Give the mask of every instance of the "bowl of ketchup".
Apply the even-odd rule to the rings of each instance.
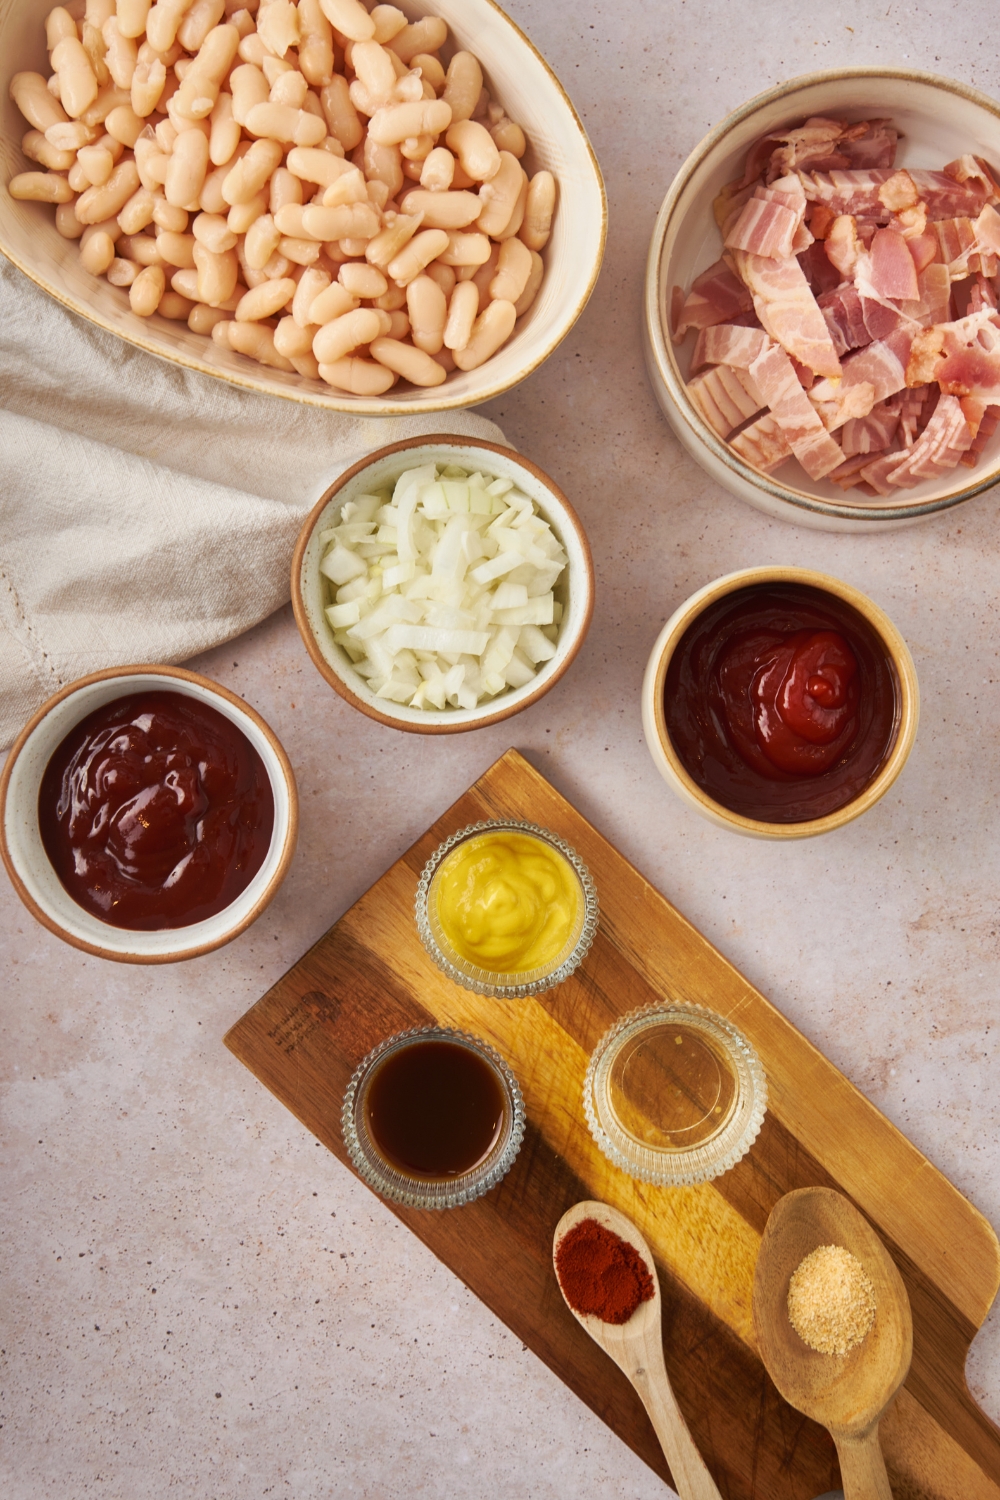
[[[171,666],[127,666],[93,674],[65,687],[38,710],[14,744],[0,778],[0,854],[18,894],[37,919],[63,940],[101,957],[136,963],[167,962],[197,956],[228,942],[253,922],[272,898],[289,867],[297,832],[297,792],[289,760],[269,725],[239,697],[199,674]]]
[[[681,798],[715,823],[751,836],[774,839],[807,837],[836,829],[857,817],[882,797],[902,770],[915,738],[919,711],[919,691],[914,665],[905,641],[886,614],[860,591],[833,577],[801,568],[767,567],[738,571],[704,586],[676,610],[659,635],[649,659],[641,694],[646,743],[662,776]]]

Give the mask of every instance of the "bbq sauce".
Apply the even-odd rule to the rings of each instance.
[[[410,1043],[389,1054],[373,1075],[364,1102],[365,1124],[375,1147],[392,1166],[410,1176],[440,1179],[465,1174],[484,1161],[502,1134],[506,1110],[505,1093],[493,1068],[471,1048],[450,1041],[430,1040]]]
[[[73,728],[53,753],[40,784],[38,809],[39,827],[44,849],[63,886],[80,906],[107,924],[137,932],[187,927],[223,910],[243,892],[263,864],[270,846],[274,817],[273,790],[262,758],[238,726],[209,704],[175,691],[146,691],[115,700],[92,713]]]
[[[695,620],[678,643],[667,672],[664,694],[665,721],[673,748],[696,783],[718,803],[739,814],[765,822],[788,823],[820,818],[850,803],[874,779],[893,747],[899,726],[899,684],[886,645],[859,612],[839,597],[808,585],[767,585],[746,587],[713,603]]]

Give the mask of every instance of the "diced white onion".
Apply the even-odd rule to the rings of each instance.
[[[389,493],[360,496],[341,508],[339,524],[320,532],[325,551],[319,569],[334,587],[325,615],[335,639],[378,698],[423,709],[472,708],[485,699],[529,683],[541,664],[555,656],[562,606],[552,593],[567,565],[567,556],[549,525],[510,479],[429,464],[402,473]]]

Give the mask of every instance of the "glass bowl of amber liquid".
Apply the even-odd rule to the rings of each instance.
[[[502,1180],[518,1155],[525,1129],[525,1106],[518,1082],[504,1059],[487,1042],[454,1029],[430,1026],[403,1031],[377,1045],[360,1063],[347,1086],[342,1112],[343,1139],[359,1176],[381,1196],[406,1207],[447,1210],[476,1200]]]
[[[578,968],[592,945],[600,917],[596,890],[591,874],[571,846],[551,831],[529,822],[517,820],[487,820],[462,828],[441,844],[424,867],[416,894],[415,915],[420,941],[436,965],[453,981],[479,994],[503,998],[534,996],[564,981]]]
[[[766,1108],[766,1077],[754,1050],[732,1023],[697,1005],[675,1002],[631,1012],[606,1033],[591,1057],[584,1084],[584,1107],[589,1129],[601,1151],[616,1166],[636,1179],[658,1185],[681,1186],[709,1180],[730,1169],[748,1152],[760,1130]]]

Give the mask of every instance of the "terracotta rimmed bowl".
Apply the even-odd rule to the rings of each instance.
[[[158,356],[244,388],[334,410],[381,415],[440,411],[468,407],[491,399],[520,382],[552,354],[584,310],[600,270],[606,236],[607,204],[600,168],[576,110],[556,76],[532,43],[492,0],[401,0],[400,7],[413,21],[429,13],[443,18],[450,28],[449,49],[467,48],[481,60],[490,91],[525,131],[530,144],[524,163],[526,170],[550,169],[559,183],[560,195],[550,240],[545,250],[546,276],[534,304],[504,347],[477,371],[452,373],[439,388],[394,390],[383,397],[355,397],[290,373],[269,369],[192,333],[186,325],[155,316],[144,320],[131,312],[127,294],[89,275],[79,264],[77,247],[58,236],[51,207],[11,199],[1,187],[4,211],[0,218],[0,250],[44,290],[89,321]],[[36,166],[21,155],[20,140],[29,127],[7,95],[13,73],[31,68],[48,76],[43,10],[29,0],[6,0],[0,11],[0,115],[0,181],[4,186],[14,174]]]
[[[304,523],[293,557],[291,583],[292,602],[297,625],[314,664],[329,684],[355,708],[384,724],[410,732],[440,734],[477,729],[509,717],[536,702],[562,677],[579,651],[589,627],[594,605],[594,569],[587,537],[571,504],[542,469],[511,449],[487,442],[444,434],[387,445],[347,470],[327,489]],[[323,553],[319,532],[334,524],[335,511],[353,498],[391,484],[404,471],[430,462],[455,464],[510,479],[535,502],[568,554],[568,565],[553,591],[564,607],[555,656],[543,663],[529,683],[480,703],[475,709],[420,710],[377,698],[336,643],[324,615],[328,586],[319,568]]]
[[[674,179],[658,214],[648,254],[645,289],[644,344],[648,371],[655,394],[679,440],[695,460],[724,488],[772,516],[819,529],[861,532],[882,531],[926,520],[987,490],[1000,480],[1000,431],[991,439],[976,469],[960,468],[901,492],[891,503],[879,504],[860,494],[854,503],[830,480],[811,481],[793,460],[769,477],[746,465],[706,424],[684,391],[694,342],[693,333],[678,348],[669,336],[670,291],[676,284],[687,290],[695,276],[720,257],[722,243],[711,205],[722,185],[741,174],[749,147],[767,132],[818,114],[857,121],[869,117],[890,117],[902,133],[896,165],[937,169],[965,152],[982,156],[1000,171],[1000,104],[967,85],[928,73],[904,69],[856,68],[812,73],[773,88],[749,101],[710,132],[691,154]]]
[[[275,894],[287,872],[295,848],[298,822],[298,800],[294,775],[286,753],[270,727],[248,704],[224,687],[199,674],[181,668],[153,665],[138,665],[110,669],[86,676],[60,690],[37,711],[14,743],[0,777],[0,854],[17,893],[36,919],[57,936],[76,947],[105,959],[142,964],[164,963],[197,957],[229,942],[256,920]],[[38,825],[39,786],[52,753],[75,725],[104,704],[131,693],[152,690],[174,691],[210,705],[238,726],[261,756],[271,783],[274,799],[274,825],[270,847],[262,867],[237,899],[216,915],[185,927],[139,933],[105,924],[76,903],[61,884],[44,851]]]
[[[919,687],[915,668],[907,643],[887,615],[868,597],[842,580],[809,569],[793,567],[759,567],[741,570],[716,579],[690,596],[671,616],[657,638],[647,664],[641,694],[643,728],[648,748],[659,773],[681,800],[718,826],[752,837],[775,840],[801,839],[832,831],[859,817],[884,796],[902,771],[914,743],[919,715]],[[792,823],[772,823],[744,816],[718,803],[693,779],[671,741],[665,720],[664,693],[669,662],[687,629],[714,602],[750,586],[796,584],[821,590],[851,605],[881,640],[896,675],[896,729],[892,747],[873,778],[852,801],[823,817]]]

